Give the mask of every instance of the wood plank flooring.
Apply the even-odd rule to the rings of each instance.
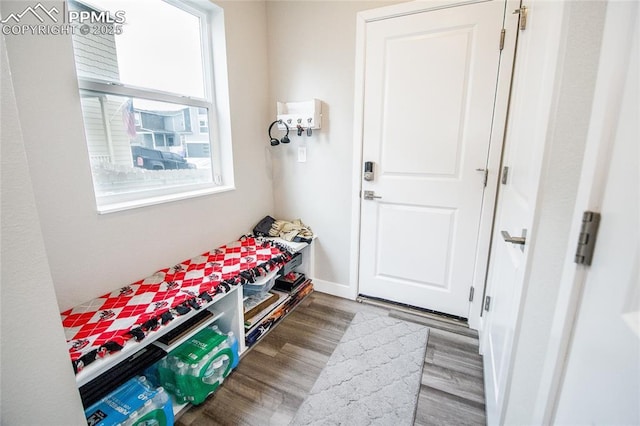
[[[352,301],[315,292],[309,296],[286,318],[245,355],[236,369],[225,381],[222,387],[202,405],[189,408],[176,422],[181,426],[220,425],[287,425],[293,417],[325,365],[357,311],[374,312],[426,325],[430,330],[416,415],[415,425],[485,425],[485,416],[482,359],[478,352],[478,334],[460,322],[436,316],[414,315],[409,311]]]

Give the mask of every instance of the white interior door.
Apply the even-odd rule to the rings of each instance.
[[[535,2],[528,5],[528,24],[526,30],[520,32],[518,40],[518,53],[516,59],[502,165],[508,168],[505,179],[503,168],[503,180],[499,193],[486,294],[490,297],[488,308],[484,313],[484,320],[481,347],[484,359],[485,400],[488,424],[501,424],[503,403],[507,390],[512,358],[512,352],[528,259],[530,241],[526,241],[526,233],[530,234],[533,226],[547,130],[552,107],[552,99],[560,37],[563,4],[559,2]],[[525,245],[507,242],[503,231],[516,238],[525,237]]]
[[[479,3],[435,8],[431,10],[366,23],[366,32],[362,162],[374,162],[374,179],[362,181],[362,192],[373,191],[376,198],[362,200],[360,222],[359,293],[467,318],[469,313],[469,291],[473,283],[475,262],[487,262],[476,258],[480,221],[485,193],[496,189],[485,188],[485,171],[491,155],[499,157],[501,140],[492,141],[492,122],[498,77],[509,79],[510,73],[499,74],[500,56],[499,41],[505,13],[505,1],[497,0]],[[491,142],[498,146],[490,150]]]

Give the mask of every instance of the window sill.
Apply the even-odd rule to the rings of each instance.
[[[138,208],[166,203],[209,195],[235,190],[235,186],[231,185],[226,186],[217,186],[213,188],[209,188],[157,196],[136,200],[113,203],[106,204],[98,206],[97,210],[99,214],[106,214]]]

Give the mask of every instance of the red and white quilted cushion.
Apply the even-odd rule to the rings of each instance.
[[[161,270],[146,278],[60,313],[71,358],[77,371],[94,359],[114,350],[120,350],[127,341],[133,338],[132,330],[140,328],[150,321],[159,320],[163,315],[171,310],[171,316],[181,314],[175,310],[181,306],[188,311],[190,304],[196,303],[200,305],[207,302],[200,297],[205,293],[213,296],[218,292],[220,284],[236,285],[244,282],[240,274],[263,275],[266,271],[281,267],[290,257],[289,253],[270,242],[257,241],[254,237],[243,237],[241,239],[185,261],[172,267]]]

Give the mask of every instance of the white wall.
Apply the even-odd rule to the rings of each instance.
[[[1,294],[2,320],[0,423],[10,425],[81,425],[85,423],[59,316],[61,310],[143,277],[159,269],[229,241],[250,230],[259,219],[273,210],[272,183],[263,148],[264,126],[268,119],[268,89],[265,2],[219,2],[225,10],[236,191],[102,216],[96,213],[84,138],[70,39],[60,36],[3,36],[2,56],[2,290]],[[3,17],[12,6],[10,2],[2,2]],[[17,2],[21,11],[25,2]]]
[[[43,423],[51,425],[80,425],[84,423],[80,398],[77,392],[58,311],[34,197],[7,59],[3,35],[0,61],[2,65],[0,86],[2,103],[1,166],[1,266],[0,313],[2,343],[0,351],[0,425],[25,425]]]
[[[295,131],[290,132],[291,145],[270,148],[273,163],[275,211],[277,218],[288,219],[301,218],[318,236],[315,249],[315,289],[345,296],[357,286],[349,281],[351,241],[351,203],[352,177],[356,15],[359,11],[382,7],[400,1],[269,1],[267,5],[270,85],[269,108],[271,120],[276,118],[276,101],[302,101],[317,98],[323,102],[322,129],[315,131],[312,137],[295,135]],[[302,146],[307,148],[307,163],[297,163],[297,150]],[[268,146],[265,124],[263,143]],[[283,132],[273,132],[280,138]]]
[[[71,38],[63,36],[7,36],[7,45],[22,128],[44,240],[60,311],[149,275],[157,270],[223,244],[250,230],[259,219],[273,211],[272,184],[263,149],[265,126],[268,116],[266,99],[268,95],[266,11],[264,2],[220,2],[225,10],[236,191],[103,215],[97,215],[82,125],[82,118],[75,74]],[[3,2],[3,11],[24,8],[24,1],[13,7],[11,2]]]

